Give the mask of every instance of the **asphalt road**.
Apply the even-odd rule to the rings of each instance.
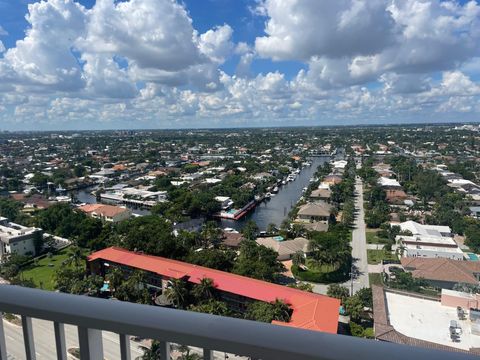
[[[367,252],[366,233],[365,216],[363,204],[363,185],[361,180],[357,176],[355,190],[357,195],[356,198],[356,209],[358,210],[355,222],[355,228],[352,233],[352,256],[354,260],[354,267],[353,292],[355,293],[362,288],[369,287]],[[352,286],[350,281],[349,288]]]

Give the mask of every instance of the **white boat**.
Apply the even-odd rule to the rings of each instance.
[[[284,179],[282,182],[282,185],[286,185],[287,183],[286,179],[285,181]]]
[[[275,186],[272,191],[272,193],[277,193],[279,190],[277,186]]]

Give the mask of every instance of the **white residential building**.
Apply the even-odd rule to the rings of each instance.
[[[399,224],[402,231],[408,231],[413,235],[399,235],[395,238],[402,250],[403,257],[441,258],[446,258],[456,260],[464,260],[464,254],[453,239],[451,230],[448,226],[426,225],[420,224],[413,221],[408,221]]]
[[[15,223],[9,222],[7,218],[0,217],[0,259],[2,259],[10,254],[15,253],[18,255],[26,255],[28,254],[35,255],[35,236],[42,236],[42,230],[38,228],[26,227]]]
[[[395,179],[385,178],[387,177],[380,177],[378,180],[378,184],[383,187],[401,187],[400,183]]]

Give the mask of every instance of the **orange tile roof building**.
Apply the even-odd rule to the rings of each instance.
[[[275,321],[271,323],[279,325],[330,333],[337,333],[340,300],[337,299],[259,280],[166,258],[141,254],[115,247],[110,247],[94,253],[87,258],[91,272],[95,273],[104,272],[106,267],[118,265],[125,267],[143,270],[164,280],[175,279],[184,279],[193,284],[198,284],[204,278],[212,279],[216,288],[227,301],[233,298],[244,303],[254,300],[268,302],[272,302],[278,299],[288,304],[293,312],[289,323]]]
[[[132,211],[124,207],[116,206],[112,205],[96,204],[88,204],[77,208],[81,211],[92,217],[100,219],[104,221],[116,223],[125,220],[129,219],[132,215]]]

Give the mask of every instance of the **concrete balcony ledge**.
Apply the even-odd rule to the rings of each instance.
[[[255,359],[273,359],[277,360],[290,359],[360,360],[383,359],[395,360],[416,359],[476,359],[468,354],[445,352],[324,333],[244,320],[138,304],[59,293],[8,285],[0,285],[0,312],[14,313],[22,317],[23,334],[27,359],[35,359],[35,336],[32,326],[32,318],[50,321],[55,325],[55,340],[52,339],[52,349],[55,343],[58,359],[66,359],[64,324],[77,326],[82,359],[103,359],[101,330],[120,334],[121,359],[130,359],[129,344],[128,340],[130,335],[159,340],[164,350],[160,359],[170,359],[169,342],[204,348],[204,359],[213,359],[212,350],[242,355]],[[0,359],[7,359],[8,349],[3,328],[3,324],[0,320]]]

